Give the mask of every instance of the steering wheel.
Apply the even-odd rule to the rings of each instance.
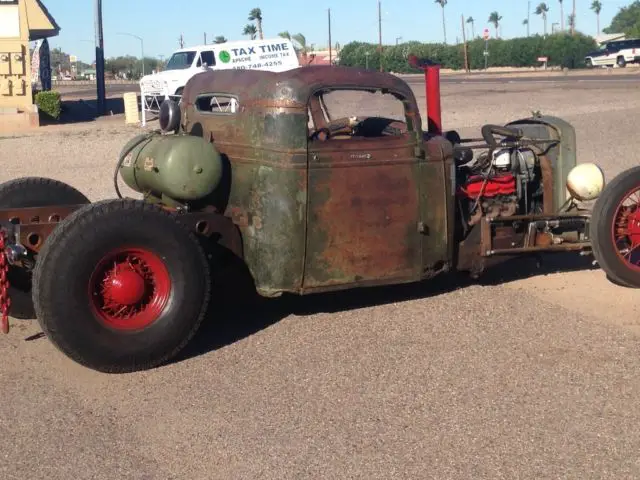
[[[310,139],[315,140],[325,141],[328,140],[331,136],[331,132],[329,128],[323,127],[313,132]]]

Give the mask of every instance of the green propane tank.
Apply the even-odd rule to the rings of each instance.
[[[214,146],[200,137],[187,135],[162,135],[154,133],[138,135],[129,141],[122,150],[120,157],[121,162],[120,173],[123,180],[129,187],[138,192],[164,196],[177,201],[195,201],[210,195],[218,186],[221,180],[223,167],[221,156]]]

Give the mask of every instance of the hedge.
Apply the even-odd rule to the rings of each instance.
[[[541,56],[548,57],[547,65],[563,67],[571,69],[585,67],[584,58],[587,53],[597,48],[594,38],[578,33],[574,37],[567,33],[561,33],[545,36],[537,35],[506,40],[502,39],[493,39],[488,41],[488,67],[530,67],[542,65],[536,59]],[[464,69],[464,55],[463,44],[451,45],[431,43],[409,42],[398,45],[383,46],[382,61],[384,70],[399,73],[420,73],[408,65],[407,56],[413,54],[420,58],[428,58],[438,63],[444,68],[457,70]],[[340,65],[360,67],[365,67],[367,62],[366,53],[369,53],[368,65],[370,69],[379,69],[381,56],[377,44],[358,42],[345,44],[340,53]],[[469,66],[473,70],[483,69],[485,41],[479,37],[468,43]]]
[[[35,94],[35,102],[39,110],[40,111],[57,120],[60,116],[61,112],[61,97],[59,92],[51,91],[42,91]]]

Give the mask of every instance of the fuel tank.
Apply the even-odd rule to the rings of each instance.
[[[156,133],[138,135],[129,141],[122,150],[120,160],[124,156],[119,171],[121,177],[128,186],[137,192],[151,194],[158,197],[164,196],[176,201],[186,202],[199,200],[213,193],[220,183],[222,177],[223,167],[221,156],[213,144],[199,137],[187,135],[164,135]]]

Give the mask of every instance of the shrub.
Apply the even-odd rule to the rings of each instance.
[[[584,67],[584,56],[590,51],[596,48],[596,41],[591,37],[578,33],[573,36],[567,33],[559,33],[544,37],[537,35],[506,40],[502,39],[493,39],[488,41],[488,67],[532,67],[542,65],[536,59],[541,56],[548,57],[547,65],[571,68]],[[377,44],[358,42],[351,42],[343,47],[340,53],[340,65],[359,67],[365,67],[368,53],[369,69],[379,69],[381,60],[385,71],[392,71],[398,73],[420,73],[408,65],[407,56],[413,54],[420,58],[428,58],[440,64],[443,68],[459,70],[464,68],[464,54],[463,45],[447,45],[439,43],[430,43],[410,42],[399,45],[384,46],[381,56]],[[485,42],[480,37],[468,42],[469,67],[474,70],[484,68],[484,54]]]
[[[38,92],[35,96],[35,102],[39,110],[51,117],[57,120],[60,116],[61,112],[61,97],[59,92],[49,91]]]

